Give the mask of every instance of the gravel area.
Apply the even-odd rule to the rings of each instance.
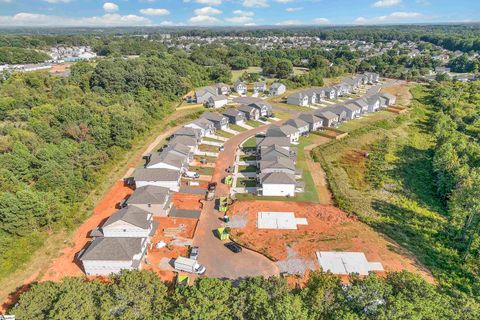
[[[316,268],[315,262],[312,260],[305,260],[298,257],[296,252],[291,248],[287,246],[287,259],[276,262],[277,266],[279,269],[280,273],[284,272],[290,274],[299,274],[303,275],[307,269],[311,270],[315,270]]]
[[[248,214],[246,213],[242,213],[240,214],[236,214],[235,216],[231,216],[230,219],[231,220],[227,223],[226,224],[227,227],[239,229],[245,228],[247,224],[248,220]]]

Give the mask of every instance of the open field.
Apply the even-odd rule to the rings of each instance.
[[[308,261],[314,261],[317,267],[315,256],[315,251],[357,251],[364,252],[370,261],[377,261],[382,263],[386,271],[399,271],[404,269],[421,274],[426,279],[433,283],[433,279],[427,270],[417,263],[411,255],[389,239],[379,234],[365,224],[335,207],[309,203],[277,201],[236,201],[229,210],[229,215],[234,216],[238,214],[247,215],[247,227],[232,230],[232,235],[235,240],[245,246],[264,254],[277,262],[286,259],[288,250],[293,249],[298,256]],[[307,219],[308,225],[300,225],[297,230],[285,230],[257,229],[256,224],[257,215],[258,211],[267,211],[294,212],[296,217],[303,217]]]

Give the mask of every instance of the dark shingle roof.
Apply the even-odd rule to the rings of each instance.
[[[270,173],[260,174],[260,180],[261,184],[295,184],[296,182],[294,175],[281,172],[272,172],[274,173]]]
[[[126,238],[108,237],[106,238],[98,238],[92,241],[80,258],[80,260],[96,260],[119,261],[131,261],[135,255],[141,253],[142,247],[142,242],[145,238]]]
[[[133,174],[134,180],[139,181],[178,181],[180,178],[180,172],[176,170],[167,169],[161,168],[154,168],[150,169],[146,168],[137,168]]]
[[[144,186],[136,189],[133,194],[129,197],[127,202],[130,204],[162,204],[166,202],[168,198],[170,191],[168,188],[157,186]]]
[[[102,226],[103,229],[118,221],[123,221],[140,228],[145,230],[149,229],[150,225],[150,220],[147,218],[152,215],[148,212],[137,207],[127,207],[119,210],[112,214],[105,222]]]

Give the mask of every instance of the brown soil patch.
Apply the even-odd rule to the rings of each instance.
[[[352,186],[357,189],[364,189],[369,188],[369,186],[365,179],[366,163],[365,152],[360,150],[348,150],[341,156],[340,161],[341,166],[344,168],[350,180]]]
[[[175,193],[172,198],[173,200],[173,206],[178,209],[185,210],[201,210],[203,206],[203,201],[206,197],[203,195],[190,194],[182,193]]]
[[[248,222],[245,228],[232,230],[232,235],[238,242],[275,260],[281,260],[287,257],[286,247],[288,246],[294,249],[300,257],[316,261],[315,251],[349,251],[364,252],[369,261],[378,261],[382,263],[386,271],[397,271],[406,270],[420,274],[429,281],[433,281],[432,275],[416,261],[412,255],[384,235],[378,233],[365,224],[350,216],[338,208],[318,204],[275,201],[236,201],[229,211],[230,216],[241,213],[248,213]],[[256,226],[257,215],[258,211],[290,211],[295,212],[296,217],[307,217],[308,225],[304,226],[300,225],[297,230],[259,230]]]
[[[397,97],[396,105],[403,106],[409,106],[412,96],[409,90],[409,86],[410,87],[408,83],[404,83],[396,85],[395,85],[382,88],[381,92],[393,94]]]

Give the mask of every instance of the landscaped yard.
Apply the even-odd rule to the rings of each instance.
[[[234,136],[234,135],[225,131],[221,130],[216,130],[215,134],[222,137],[226,138],[230,138]]]
[[[257,167],[254,165],[249,165],[247,166],[239,166],[238,171],[243,173],[244,172],[255,172],[257,171]]]
[[[280,107],[296,111],[303,112],[312,112],[313,110],[312,108],[300,106],[288,104],[286,103],[275,102],[277,103],[274,103]],[[277,111],[274,112],[277,113]]]
[[[219,152],[219,147],[217,146],[208,145],[204,144],[200,144],[199,146],[199,150],[205,152]]]
[[[214,138],[208,137],[203,137],[202,140],[207,141],[218,142],[222,143],[225,142]]]
[[[230,129],[240,132],[243,132],[247,130],[247,129],[243,127],[236,124],[231,124],[229,125]]]
[[[237,180],[236,187],[256,187],[257,185],[257,183],[255,179],[242,178],[238,178]],[[238,196],[244,196],[244,194],[240,194],[236,197],[238,198]]]
[[[252,136],[252,137],[248,139],[243,143],[242,147],[245,148],[256,148],[256,136]]]
[[[263,124],[257,121],[253,120],[247,120],[246,123],[248,125],[255,128],[260,126],[263,125]]]
[[[216,157],[202,156],[197,155],[193,157],[195,158],[194,159],[199,162],[203,159],[206,159],[207,163],[215,163],[217,158]]]
[[[198,173],[200,175],[212,175],[213,173],[214,168],[210,167],[202,167],[190,166],[189,169],[189,171],[193,171]]]

